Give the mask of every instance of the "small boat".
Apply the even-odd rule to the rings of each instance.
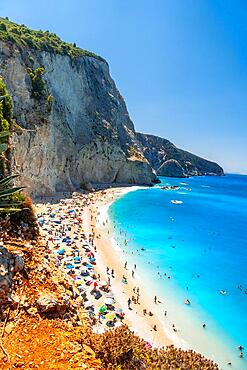
[[[228,293],[224,290],[220,290],[220,294],[225,295]]]
[[[188,298],[187,300],[185,300],[184,304],[189,305],[191,304]]]
[[[172,205],[173,204],[178,204],[176,205],[181,204],[184,202],[180,200],[171,200]]]

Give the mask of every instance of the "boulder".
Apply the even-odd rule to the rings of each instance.
[[[43,314],[47,316],[53,317],[57,317],[62,316],[69,308],[69,302],[61,297],[59,298],[53,294],[49,293],[42,293],[36,302],[36,306],[40,314]]]

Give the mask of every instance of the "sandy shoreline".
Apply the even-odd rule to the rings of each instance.
[[[124,322],[137,334],[142,338],[154,346],[160,347],[173,344],[166,334],[163,326],[155,312],[155,303],[148,298],[145,293],[145,288],[138,276],[138,266],[136,270],[133,266],[127,266],[127,269],[124,268],[124,262],[121,250],[114,241],[110,231],[107,216],[107,210],[112,202],[130,191],[137,190],[138,187],[124,187],[120,188],[110,188],[83,195],[84,201],[84,205],[81,210],[81,216],[82,220],[81,225],[86,235],[94,234],[94,245],[98,251],[95,254],[97,263],[94,270],[99,274],[101,280],[110,281],[111,289],[114,294],[117,306],[122,308],[125,314]],[[62,208],[60,200],[66,198],[72,200],[68,193],[64,198],[64,194],[53,197],[45,198],[36,202],[37,213],[41,213],[46,212],[48,208],[57,206],[58,205]],[[131,302],[129,310],[128,306],[128,299],[137,298],[137,294],[132,290],[139,288],[139,298],[138,303]],[[125,284],[121,280],[124,275],[129,283]],[[142,314],[145,308],[147,313],[152,312],[152,316]],[[114,279],[111,275],[112,270],[114,270]],[[109,275],[106,270],[107,266],[109,269]],[[134,277],[131,275],[134,270]]]
[[[107,211],[111,203],[128,192],[137,190],[138,187],[124,188],[107,189],[103,197],[97,197],[95,202],[88,206],[85,211],[87,215],[85,219],[88,220],[87,228],[91,225],[91,230],[96,234],[95,243],[97,247],[97,261],[98,268],[105,278],[107,277],[106,268],[108,266],[110,270],[114,270],[115,278],[111,278],[111,287],[116,297],[118,304],[123,308],[126,315],[126,323],[141,337],[155,346],[159,347],[172,344],[171,340],[167,336],[163,329],[163,324],[155,314],[155,303],[150,301],[145,293],[145,289],[138,275],[138,266],[136,270],[133,266],[127,266],[127,269],[124,268],[124,260],[119,247],[113,238],[108,224]],[[133,289],[139,287],[140,297],[139,302],[135,304],[131,303],[131,309],[128,309],[127,298],[138,297],[133,291]],[[127,278],[128,284],[126,285],[121,282],[123,275]],[[154,315],[152,316],[142,314],[145,308],[149,314],[151,311]],[[156,325],[157,331],[154,330],[154,325]],[[132,271],[134,271],[134,277],[132,277]],[[93,216],[91,220],[91,215]]]

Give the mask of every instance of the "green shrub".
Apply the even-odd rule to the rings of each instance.
[[[47,99],[48,111],[51,111],[52,104],[53,100],[53,96],[52,95],[48,95]]]
[[[12,99],[9,95],[6,86],[3,82],[2,78],[0,77],[0,125],[0,131],[8,131],[10,127],[10,123],[12,119]]]
[[[43,67],[39,67],[36,69],[28,68],[27,71],[31,79],[32,83],[32,93],[33,97],[38,97],[42,96],[43,93],[45,88],[45,83],[42,78],[43,74],[44,76],[45,70]]]
[[[9,129],[9,123],[6,119],[2,118],[1,120],[1,124],[0,122],[1,126],[0,131],[8,131]]]
[[[0,30],[5,31],[7,32],[7,28],[5,24],[6,23],[1,22],[0,25]]]
[[[0,17],[0,40],[6,40],[10,41],[14,43],[21,48],[29,47],[31,49],[41,50],[44,51],[62,54],[70,56],[71,58],[75,58],[79,56],[90,56],[100,60],[104,61],[104,59],[91,52],[87,51],[76,46],[76,43],[67,43],[63,41],[55,34],[51,32],[38,30],[38,31],[30,29],[24,25],[19,25],[8,20]]]

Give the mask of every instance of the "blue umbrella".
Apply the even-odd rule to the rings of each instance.
[[[73,269],[74,267],[75,266],[71,264],[67,264],[66,267],[68,269]]]

